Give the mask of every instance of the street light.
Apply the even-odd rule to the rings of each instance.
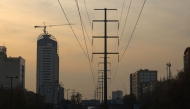
[[[18,76],[13,77],[9,76],[11,77],[6,76],[6,78],[10,78],[11,80],[11,109],[12,107],[12,79],[14,78],[18,78]]]

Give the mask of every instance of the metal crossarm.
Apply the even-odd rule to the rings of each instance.
[[[105,70],[99,70],[97,71],[102,71],[103,72]],[[112,70],[108,70],[106,71],[110,71]]]
[[[118,20],[93,20],[93,22],[106,22],[104,21],[109,22],[118,22]]]
[[[91,54],[105,54],[104,52],[94,52]],[[107,52],[106,54],[119,54],[118,52]]]
[[[105,38],[105,36],[93,36],[93,38]],[[107,38],[120,38],[117,36],[107,36]]]

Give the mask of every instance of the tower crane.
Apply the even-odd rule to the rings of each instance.
[[[76,25],[74,23],[66,24],[53,25],[45,25],[45,24],[44,22],[44,26],[34,26],[34,28],[45,28],[43,30],[44,34],[47,34],[46,29],[46,27],[58,26],[69,25]]]

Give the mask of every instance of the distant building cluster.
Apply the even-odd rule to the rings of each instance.
[[[143,94],[151,92],[159,86],[158,84],[162,84],[157,80],[157,73],[159,73],[155,70],[151,70],[145,69],[143,70],[141,69],[135,72],[130,74],[130,94],[134,94],[136,96],[137,100],[141,97],[143,96]],[[184,52],[184,57],[183,55],[184,63],[184,72],[190,72],[190,47],[187,47]],[[167,74],[167,78],[162,81],[164,81],[163,83],[165,88],[167,88],[169,83],[173,82],[173,80],[172,75],[170,70],[171,64],[169,63],[166,64]]]
[[[119,99],[121,100],[123,97],[123,92],[120,90],[116,90],[118,91],[112,91],[112,99],[116,99],[114,100]]]
[[[146,91],[146,89],[151,89],[152,85],[153,82],[156,81],[157,81],[157,71],[155,70],[149,70],[147,69],[143,70],[142,69],[138,70],[138,71],[131,74],[130,75],[130,93],[135,95],[138,100],[139,98],[143,93],[143,91]]]
[[[64,90],[63,86],[59,83],[59,63],[58,48],[58,44],[54,36],[51,35],[47,33],[43,33],[38,37],[37,44],[37,52],[36,79],[36,93],[40,93],[46,97],[46,103],[50,103],[55,105],[53,106],[58,106],[64,98]],[[4,46],[0,46],[0,88],[5,89],[10,89],[12,84],[12,88],[19,86],[25,89],[25,61],[21,56],[17,57],[7,57],[7,48]]]
[[[0,46],[0,86],[1,86],[0,88],[6,89],[10,89],[11,88],[11,83],[13,88],[14,87],[19,86],[21,86],[24,90],[25,86],[25,61],[21,56],[17,57],[7,57],[7,48],[4,46]],[[11,82],[10,77],[13,77],[12,82],[12,83]]]

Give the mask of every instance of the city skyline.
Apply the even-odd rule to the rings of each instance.
[[[110,84],[108,79],[108,99],[113,90],[123,90],[123,82],[127,87],[127,92],[129,95],[129,75],[140,69],[158,70],[158,78],[166,76],[166,63],[171,62],[171,70],[173,75],[177,75],[177,70],[183,69],[183,55],[185,49],[189,46],[190,34],[189,30],[190,19],[189,8],[190,1],[186,0],[182,1],[173,0],[163,1],[155,0],[157,1],[146,1],[145,5],[140,18],[138,24],[128,48],[120,63],[115,77],[115,70],[109,76],[115,80]],[[47,25],[60,24],[66,24],[68,23],[65,18],[57,1],[45,0],[40,1],[36,0],[32,1],[14,0],[0,0],[0,9],[1,15],[0,20],[1,24],[0,29],[0,40],[1,46],[5,45],[7,49],[7,56],[22,56],[25,60],[26,70],[25,85],[26,89],[35,91],[36,80],[35,82],[36,74],[36,38],[42,33],[43,28],[34,28],[35,25],[44,25],[43,22]],[[63,84],[65,89],[74,89],[78,92],[82,93],[84,98],[90,99],[93,98],[94,90],[95,89],[89,62],[79,45],[69,26],[61,26],[57,27],[46,28],[49,33],[56,37],[59,44],[60,70],[60,76],[59,81]],[[118,8],[118,11],[109,12],[108,19],[113,19],[120,20],[123,1],[91,0],[90,1],[86,1],[86,3],[91,21],[104,18],[104,13],[100,11],[94,11],[94,9],[101,8]],[[144,1],[136,0],[132,1],[132,2],[125,30],[120,43],[119,52],[121,57],[124,50],[135,25],[137,19]],[[80,19],[78,13],[75,1],[60,1],[69,19],[70,23],[75,23],[77,24],[72,26],[79,40],[86,52],[84,39],[80,23]],[[103,25],[94,23],[93,34],[88,19],[85,8],[84,1],[79,1],[80,10],[91,41],[93,35],[102,35],[103,31]],[[123,13],[121,18],[120,27],[118,34],[120,37],[130,0],[126,0],[125,3]],[[96,44],[96,51],[103,51],[103,46],[101,40],[94,40],[94,44]],[[108,33],[110,35],[117,35],[115,24],[111,24]],[[115,40],[109,40],[109,51],[113,50],[115,44]],[[102,62],[102,60],[96,56],[97,61],[96,64],[96,69],[103,69],[100,63],[99,68],[97,62]],[[90,58],[92,52],[91,45],[86,36]],[[94,73],[97,82],[98,71],[95,71]],[[110,56],[110,62],[113,56]]]

